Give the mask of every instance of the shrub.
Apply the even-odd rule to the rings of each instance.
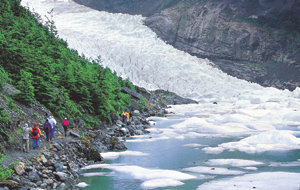
[[[0,182],[1,180],[5,180],[13,175],[14,171],[8,167],[4,166],[1,165],[1,163],[2,163],[4,159],[8,158],[8,156],[6,156],[0,153]]]

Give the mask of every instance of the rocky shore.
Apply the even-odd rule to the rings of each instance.
[[[8,164],[14,162],[14,168],[15,174],[6,181],[0,183],[0,190],[17,189],[24,190],[29,189],[33,190],[42,189],[79,189],[82,184],[80,181],[80,168],[89,165],[97,163],[104,163],[104,160],[100,152],[119,150],[126,150],[123,139],[126,137],[148,133],[147,129],[151,126],[147,118],[151,116],[158,116],[163,117],[167,113],[165,109],[168,104],[197,103],[194,101],[182,98],[173,93],[159,90],[160,91],[151,92],[138,87],[137,92],[144,97],[150,106],[144,109],[142,113],[135,108],[131,121],[123,122],[119,119],[113,124],[102,124],[100,128],[96,130],[89,130],[83,127],[76,127],[69,131],[68,137],[64,138],[62,129],[58,128],[56,137],[52,143],[45,142],[45,138],[42,134],[39,150],[31,150],[29,154],[18,151],[14,151],[7,153],[10,157]],[[134,106],[139,100],[132,92],[128,92],[133,98],[132,102]]]

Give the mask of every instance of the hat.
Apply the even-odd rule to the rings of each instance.
[[[66,120],[67,120],[67,117],[63,118]]]

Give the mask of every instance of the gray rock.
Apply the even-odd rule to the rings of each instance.
[[[59,162],[58,162],[54,164],[55,171],[58,172],[63,170],[63,164]]]
[[[32,182],[36,182],[40,181],[40,178],[36,170],[34,170],[29,173],[29,178]]]
[[[45,183],[41,184],[40,187],[44,189],[47,188],[48,185]]]
[[[66,173],[60,172],[55,172],[54,174],[56,178],[57,179],[64,182],[65,181],[67,180],[68,176]]]
[[[41,157],[41,160],[42,164],[43,162],[43,165],[47,165],[48,163],[48,161],[44,155],[41,155],[40,159]]]
[[[61,183],[57,188],[57,190],[64,190],[66,186],[66,184],[65,183]]]

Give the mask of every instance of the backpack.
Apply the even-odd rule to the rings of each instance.
[[[47,123],[44,128],[44,129],[47,133],[50,129],[50,127]]]
[[[34,130],[33,128],[33,134],[32,132],[33,136],[37,136],[38,134],[36,127]]]

